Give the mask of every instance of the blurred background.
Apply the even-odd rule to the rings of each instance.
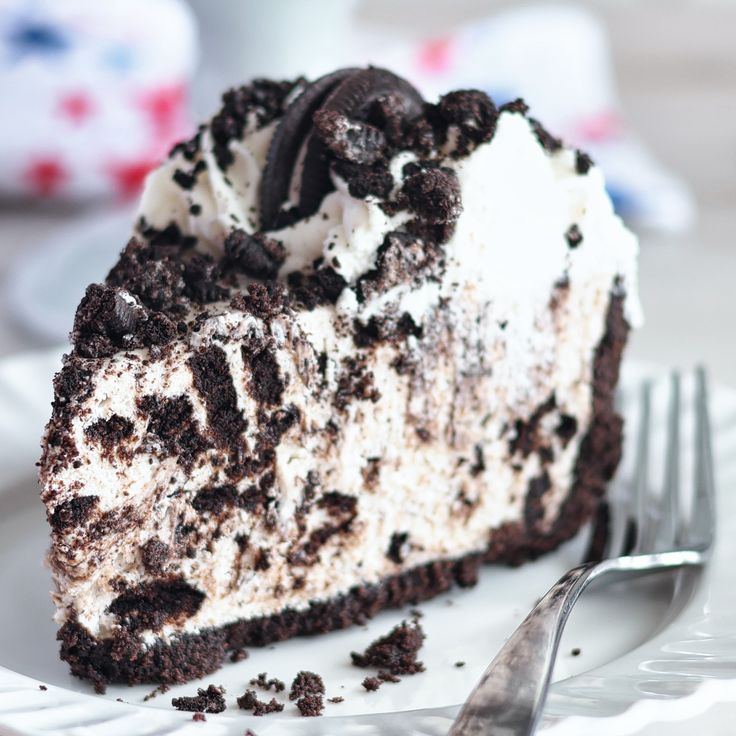
[[[342,64],[374,62],[411,78],[429,98],[452,87],[479,87],[501,102],[522,95],[550,130],[587,151],[604,170],[617,211],[641,237],[641,289],[647,323],[633,338],[629,356],[684,367],[704,360],[718,380],[736,386],[736,29],[736,4],[728,0],[588,0],[561,4],[463,0],[133,0],[0,0],[0,156],[0,356],[63,343],[86,283],[103,278],[127,238],[143,178],[176,140],[192,132],[196,121],[214,113],[222,90],[254,76],[313,76]]]

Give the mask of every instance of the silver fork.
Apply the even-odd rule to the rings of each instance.
[[[544,596],[501,649],[466,702],[449,732],[451,736],[528,736],[534,733],[543,709],[563,628],[575,603],[585,588],[594,580],[604,577],[608,581],[685,566],[702,566],[709,557],[715,533],[715,494],[705,371],[700,367],[696,370],[695,413],[695,469],[693,503],[687,520],[680,515],[680,485],[681,383],[679,374],[672,374],[668,411],[664,483],[657,513],[652,513],[648,499],[652,384],[646,381],[641,388],[641,408],[636,444],[637,448],[633,482],[614,519],[623,519],[623,524],[612,524],[596,557],[570,570]],[[606,514],[598,516],[598,525],[609,522]],[[601,539],[599,525],[593,532],[592,539]],[[618,556],[610,556],[615,544]]]

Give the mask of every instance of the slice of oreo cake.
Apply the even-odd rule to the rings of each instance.
[[[54,410],[45,434],[40,483],[52,533],[50,554],[62,656],[76,673],[102,687],[109,682],[181,682],[216,669],[228,650],[346,626],[388,607],[433,596],[455,583],[472,586],[482,561],[517,564],[550,550],[576,533],[600,497],[618,462],[622,433],[612,398],[628,327],[638,319],[635,240],[614,214],[599,171],[586,156],[565,147],[532,119],[521,100],[499,108],[479,90],[452,91],[435,103],[426,103],[410,84],[383,69],[343,69],[311,83],[261,80],[226,93],[222,109],[148,178],[135,232],[104,284],[90,285],[75,316],[72,350],[55,380]]]

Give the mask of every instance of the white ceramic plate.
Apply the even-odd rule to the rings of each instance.
[[[42,562],[47,542],[47,529],[34,478],[40,435],[49,412],[50,378],[59,363],[58,352],[17,357],[0,363],[0,734],[100,736],[191,734],[242,735],[248,726],[258,734],[445,734],[457,709],[506,636],[559,575],[580,560],[585,541],[583,535],[546,558],[514,570],[487,567],[476,589],[453,592],[419,606],[427,638],[422,653],[427,671],[366,694],[359,682],[369,673],[350,666],[349,651],[360,650],[409,614],[407,610],[380,613],[369,625],[314,638],[302,638],[251,652],[249,659],[144,702],[152,687],[110,687],[105,696],[95,695],[86,683],[71,677],[59,658],[49,596],[49,575]],[[540,732],[547,734],[631,734],[649,723],[689,718],[716,702],[736,700],[736,650],[736,587],[733,583],[736,532],[736,392],[714,388],[712,399],[719,492],[719,538],[715,557],[705,577],[696,572],[591,591],[574,612],[563,642],[553,688]],[[325,680],[328,697],[343,696],[343,704],[327,704],[323,718],[301,718],[289,701],[283,713],[257,718],[237,709],[235,700],[251,678],[264,671],[289,683],[298,669],[318,671]],[[208,715],[206,723],[193,723],[191,714],[173,711],[170,700],[210,683],[226,686],[228,709],[221,715]],[[623,381],[625,397],[631,395],[645,369],[629,365]],[[630,414],[632,401],[624,401],[624,410]]]

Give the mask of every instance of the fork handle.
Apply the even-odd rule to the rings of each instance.
[[[478,684],[466,702],[449,732],[449,736],[527,736],[533,733],[542,711],[563,629],[573,605],[586,586],[601,569],[601,563],[589,562],[570,570],[549,590],[507,641],[486,670]]]

